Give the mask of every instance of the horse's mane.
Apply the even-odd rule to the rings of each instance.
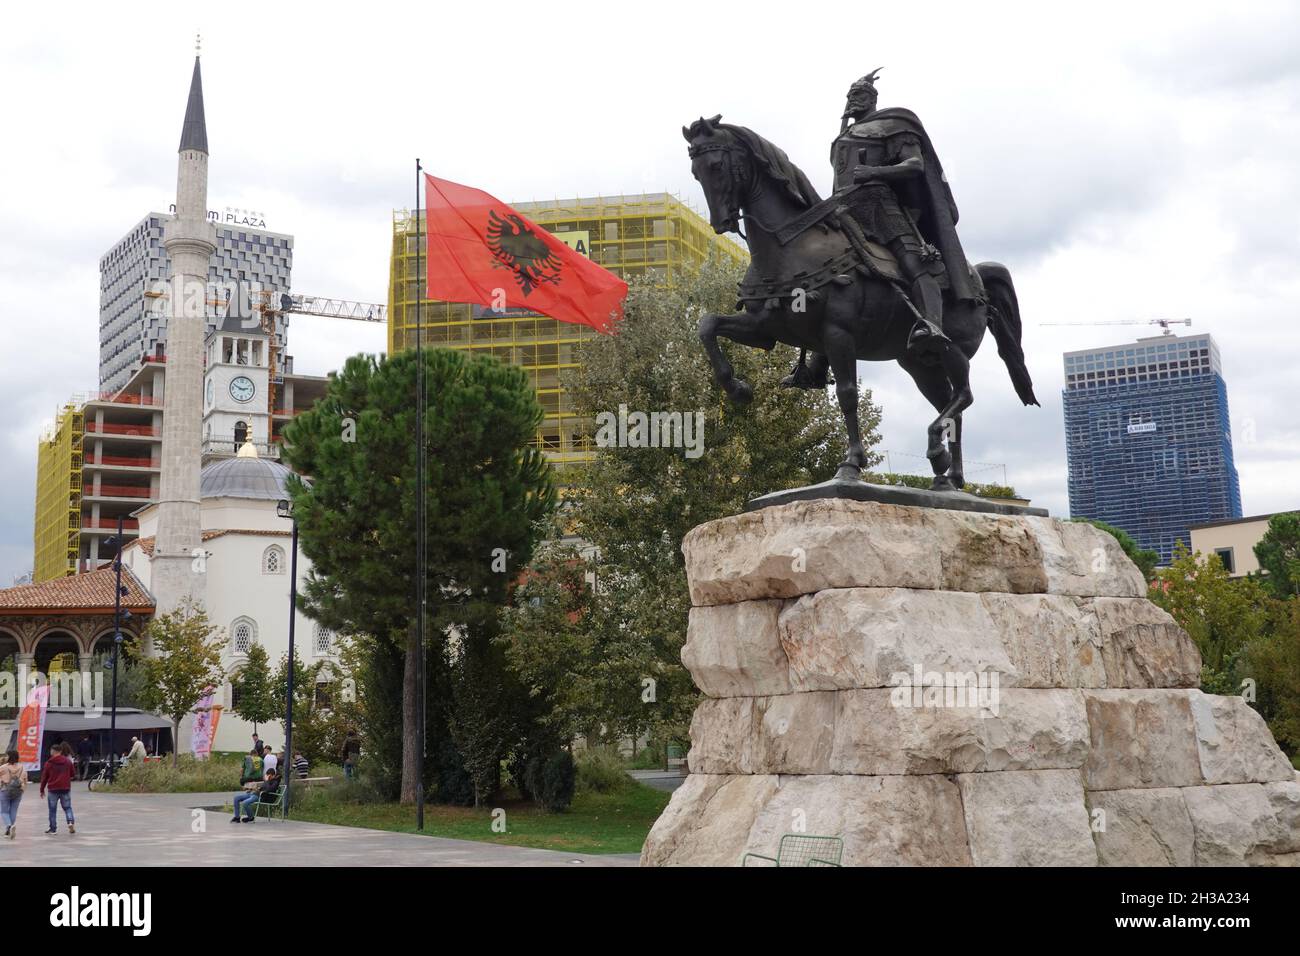
[[[820,201],[820,197],[806,176],[789,158],[783,150],[753,131],[745,127],[713,120],[708,122],[711,129],[728,131],[747,148],[758,165],[773,179],[784,186],[792,199],[806,209]],[[695,132],[701,120],[692,125],[691,133]]]

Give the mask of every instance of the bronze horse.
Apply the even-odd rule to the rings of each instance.
[[[821,200],[807,179],[780,149],[747,128],[722,123],[716,116],[682,127],[692,161],[692,171],[705,193],[711,225],[717,233],[738,231],[748,244],[752,257],[735,314],[704,314],[697,330],[713,367],[716,380],[733,402],[744,403],[752,399],[752,386],[737,377],[717,341],[720,336],[747,346],[770,350],[778,341],[828,359],[848,435],[847,456],[835,477],[857,479],[866,460],[858,419],[857,361],[898,361],[939,415],[928,427],[927,455],[934,473],[933,490],[956,490],[964,485],[961,450],[962,412],[972,404],[968,365],[990,328],[1021,402],[1037,405],[1020,342],[1021,323],[1015,290],[1006,266],[988,261],[973,267],[981,298],[960,301],[945,291],[943,330],[952,343],[937,354],[914,354],[906,345],[917,314],[890,272],[889,253],[879,248],[866,264],[833,215],[781,242],[782,228]],[[826,384],[824,367],[810,374],[801,361],[785,384],[816,388]]]

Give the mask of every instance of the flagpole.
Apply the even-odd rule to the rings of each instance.
[[[425,740],[425,666],[424,662],[426,585],[425,440],[426,387],[422,335],[422,300],[427,288],[427,279],[423,274],[423,241],[426,230],[421,213],[422,165],[416,157],[416,188],[417,258],[415,340],[417,392],[416,403],[416,529],[417,551],[416,574],[416,682],[415,686],[416,736],[415,773],[417,830],[424,830],[424,796],[423,783]]]

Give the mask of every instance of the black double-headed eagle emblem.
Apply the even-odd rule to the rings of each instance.
[[[542,238],[538,237],[530,226],[517,215],[510,213],[503,218],[490,209],[487,230],[487,244],[497,263],[511,271],[526,297],[538,286],[559,281],[562,262]]]

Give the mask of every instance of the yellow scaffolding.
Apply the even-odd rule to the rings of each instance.
[[[69,403],[61,408],[54,423],[41,437],[38,448],[34,534],[34,557],[33,580],[39,582],[77,573],[80,552],[82,474],[85,425],[83,405]]]
[[[716,235],[706,221],[678,198],[666,193],[515,203],[514,208],[555,234],[586,233],[590,258],[626,280],[650,273],[671,286],[679,274],[717,255],[736,263],[747,261],[748,253],[732,240]],[[470,305],[423,298],[424,342],[430,346],[485,352],[526,370],[545,415],[534,442],[557,467],[593,459],[590,424],[574,415],[571,400],[561,383],[561,372],[580,367],[582,342],[598,335],[593,329],[536,315],[511,314],[500,318],[478,317],[483,310]],[[424,296],[424,277],[418,273],[424,251],[418,214],[403,210],[394,212],[388,303],[388,354],[414,345],[415,303]]]

